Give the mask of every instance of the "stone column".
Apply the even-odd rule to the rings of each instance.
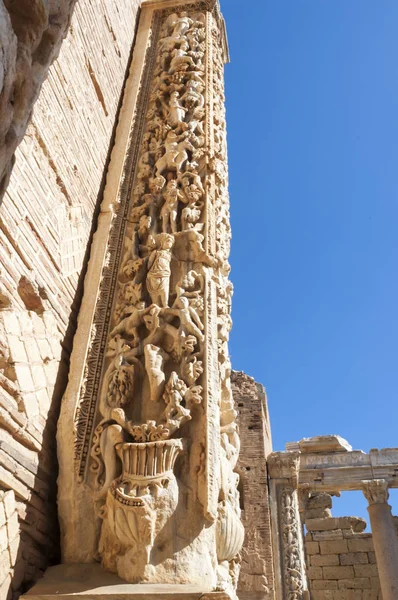
[[[387,502],[389,496],[388,489],[388,482],[383,479],[370,480],[362,481],[362,490],[369,504],[368,509],[379,576],[383,600],[396,600],[398,597],[398,540],[394,525],[391,511],[391,507]]]
[[[237,557],[245,536],[240,516],[236,468],[239,445],[231,387],[228,348],[232,286],[228,279],[228,259],[230,238],[223,75],[223,66],[228,57],[223,20],[216,0],[148,0],[143,2],[136,48],[107,181],[106,190],[90,260],[75,345],[71,359],[71,374],[61,413],[58,442],[60,464],[59,499],[64,562],[93,562],[100,557],[103,567],[131,583],[193,584],[206,591],[219,588],[234,596],[238,570]]]
[[[276,597],[281,600],[309,600],[306,572],[302,527],[299,510],[298,481],[300,452],[280,452],[270,454],[267,461],[270,481],[271,518],[276,590]]]

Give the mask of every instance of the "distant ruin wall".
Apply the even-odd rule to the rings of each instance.
[[[307,502],[307,510],[304,516],[307,532],[305,538],[305,544],[307,571],[311,600],[382,600],[375,554],[373,544],[372,534],[363,532],[366,524],[362,519],[354,517],[343,517],[335,518],[329,515],[332,504],[330,494],[313,494]]]
[[[271,434],[265,389],[245,373],[233,371],[231,376],[233,395],[238,416],[237,420],[239,427],[241,443],[238,471],[240,476],[240,487],[242,519],[245,529],[245,542],[241,553],[242,559],[238,588],[238,595],[241,600],[274,600],[274,580],[271,541],[270,514],[267,475],[266,457],[272,450]]]
[[[0,563],[0,599],[6,598],[10,589],[16,598],[57,555],[58,539],[55,500],[56,463],[55,430],[60,400],[66,383],[69,356],[80,295],[78,288],[96,208],[100,195],[118,109],[135,33],[139,0],[80,0],[76,5],[67,35],[42,87],[25,135],[16,152],[16,160],[0,210]],[[5,49],[2,66],[5,76],[0,93],[0,174],[5,184],[14,147],[22,136],[35,98],[51,61],[58,52],[72,13],[74,1],[46,2],[41,1],[13,2],[0,0],[0,38]]]

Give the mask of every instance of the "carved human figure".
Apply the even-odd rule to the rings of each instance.
[[[165,387],[165,391],[163,397],[166,404],[166,408],[164,412],[164,416],[167,424],[176,430],[185,420],[191,420],[190,411],[183,406],[184,397],[187,391],[187,387],[184,382],[184,381],[179,378],[177,373],[173,370]]]
[[[166,183],[166,179],[162,175],[149,179],[148,186],[151,193],[144,196],[148,200],[149,212],[151,219],[151,231],[155,234],[157,233],[158,219],[158,211],[161,204],[162,198],[162,191]]]
[[[168,355],[164,350],[152,344],[146,344],[144,349],[145,361],[145,367],[149,382],[150,390],[150,400],[156,402],[159,400],[163,392],[165,381],[164,365]]]
[[[193,298],[197,299],[203,289],[203,275],[193,270],[190,270],[184,275],[176,285],[176,289],[177,299],[183,295],[188,298]]]
[[[204,125],[203,127],[205,112],[202,107],[196,107],[192,112],[189,120],[187,126],[189,131],[195,139],[195,145],[199,147],[203,145],[205,140],[204,135]]]
[[[168,115],[168,121],[171,127],[175,129],[177,128],[181,129],[184,124],[185,126],[184,120],[187,109],[182,106],[179,100],[180,96],[179,91],[173,91],[170,95]]]
[[[152,217],[148,215],[144,215],[140,217],[138,229],[137,231],[139,240],[144,243],[147,240],[149,233],[151,229],[152,221]]]
[[[183,12],[179,15],[175,14],[171,15],[169,19],[169,23],[173,28],[172,34],[171,34],[173,38],[177,38],[179,39],[183,37],[187,33],[191,25],[195,22],[190,18],[189,18],[187,12]]]
[[[170,64],[169,71],[170,75],[177,71],[185,71],[189,68],[195,67],[195,64],[191,56],[188,55],[189,45],[187,41],[183,40],[181,43],[179,48],[175,48],[171,53],[172,58]]]
[[[203,87],[200,82],[195,79],[190,79],[187,83],[185,92],[181,98],[181,100],[185,106],[190,109],[197,107],[203,108],[204,104],[204,95],[198,90],[203,89]]]
[[[160,53],[159,58],[160,72],[163,72],[167,68],[167,64],[171,53],[179,42],[175,37],[171,36],[167,36],[159,39],[159,47]]]
[[[165,151],[163,156],[157,160],[155,165],[157,177],[161,176],[164,171],[168,170],[180,173],[184,164],[188,159],[188,155],[187,150],[194,151],[195,149],[185,134],[179,135],[173,130],[168,132],[164,145]]]
[[[190,229],[194,227],[201,217],[203,203],[201,202],[204,192],[203,186],[199,175],[196,170],[191,171],[186,171],[181,179],[182,181],[183,194],[182,201],[186,205],[183,210],[181,216],[181,220],[182,230]]]
[[[180,325],[178,330],[180,336],[185,337],[188,335],[192,335],[201,341],[204,341],[204,336],[203,331],[204,327],[195,309],[190,306],[189,301],[185,296],[180,296],[175,302],[172,308],[163,311],[164,316],[177,316],[180,320]]]
[[[174,237],[166,233],[160,233],[156,239],[156,249],[151,252],[148,261],[148,271],[146,281],[147,289],[153,303],[161,307],[168,307],[169,290],[171,271],[170,265],[172,255],[171,250],[174,243]]]
[[[184,199],[184,197],[178,186],[178,181],[175,179],[170,179],[167,184],[163,196],[165,201],[161,210],[162,228],[164,233],[177,233],[177,227],[178,201]]]

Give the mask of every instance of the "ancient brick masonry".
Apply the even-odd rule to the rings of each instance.
[[[243,372],[232,371],[231,377],[235,408],[238,413],[238,421],[241,443],[238,467],[240,478],[240,487],[242,518],[245,529],[245,542],[241,552],[242,560],[238,588],[238,592],[240,600],[270,600],[275,598],[271,537],[266,457],[272,451],[270,426],[265,391],[263,387]]]
[[[372,534],[363,532],[366,524],[362,519],[354,517],[333,518],[329,512],[332,504],[330,495],[325,493],[311,495],[307,501],[304,516],[307,532],[305,539],[305,548],[309,586],[313,600],[344,600],[348,597],[354,600],[381,600],[380,585],[373,544]]]
[[[67,32],[75,0],[66,0],[45,2],[44,0],[13,2],[9,0],[0,1],[0,45],[2,49],[2,71],[4,75],[0,92],[0,201],[6,187],[14,160],[13,154],[25,133],[27,125],[30,119],[34,103],[38,95],[42,83],[46,76],[50,65],[57,55],[64,37]]]
[[[5,78],[0,94],[0,177],[5,193],[0,211],[0,487],[15,504],[12,523],[18,518],[8,561],[1,561],[0,582],[4,599],[9,588],[16,594],[36,579],[49,562],[59,556],[55,495],[56,467],[55,430],[61,396],[66,383],[69,355],[79,301],[78,287],[105,169],[136,28],[139,0],[122,0],[116,4],[104,1],[81,0],[72,14],[73,0],[57,2],[0,2],[0,36],[4,51],[2,56]],[[27,132],[15,154],[15,165],[6,188],[13,154],[27,127]],[[9,552],[3,543],[7,523],[1,531],[0,552]],[[41,88],[40,96],[31,115],[34,102]],[[60,49],[59,57],[47,71]]]

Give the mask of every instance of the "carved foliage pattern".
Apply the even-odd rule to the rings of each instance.
[[[84,478],[90,451],[100,516],[104,519],[99,549],[105,565],[131,581],[140,580],[138,561],[144,570],[156,532],[164,525],[155,514],[158,501],[163,503],[163,519],[177,509],[178,491],[173,473],[175,461],[184,444],[181,436],[190,437],[189,422],[194,419],[205,422],[205,466],[207,499],[198,493],[208,518],[218,519],[217,549],[219,562],[230,563],[230,579],[236,579],[237,569],[234,558],[244,540],[239,515],[236,467],[239,445],[230,381],[231,367],[228,352],[232,287],[229,281],[229,209],[223,76],[223,53],[218,13],[205,12],[209,2],[155,12],[148,51],[117,209],[114,218],[95,316],[77,420],[76,458],[79,476]],[[135,559],[135,569],[120,573],[117,566],[119,551],[130,552],[133,547],[145,547],[146,557]],[[208,433],[211,425],[217,434]]]
[[[296,491],[292,488],[283,488],[280,492],[280,518],[282,546],[283,574],[286,600],[303,600],[305,587],[304,585],[302,564],[303,558],[300,543],[300,522],[298,514]]]

